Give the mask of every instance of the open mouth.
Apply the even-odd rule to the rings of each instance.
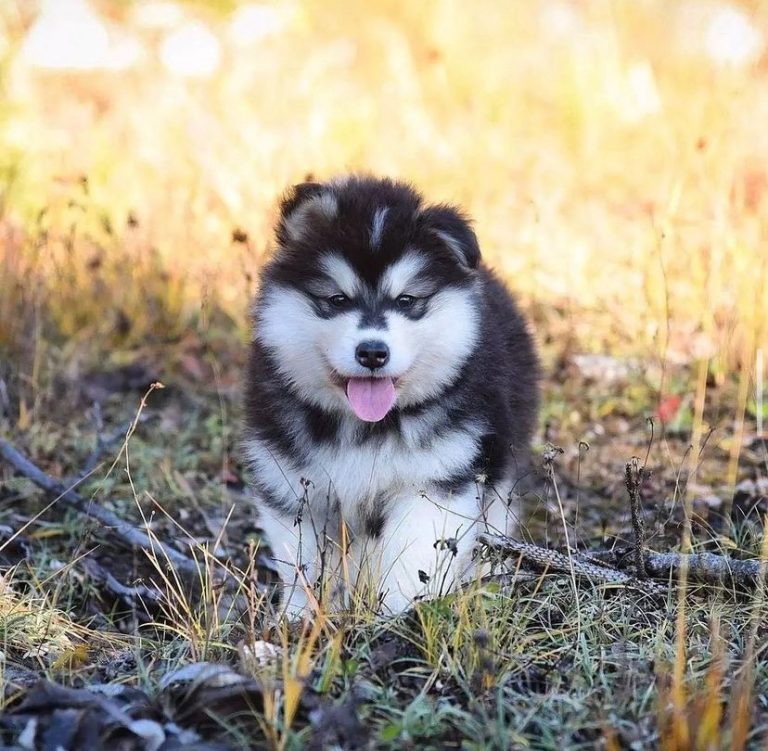
[[[365,422],[379,422],[390,412],[396,402],[396,378],[386,376],[374,377],[346,377],[334,372],[334,380],[344,391],[351,407],[357,417]]]

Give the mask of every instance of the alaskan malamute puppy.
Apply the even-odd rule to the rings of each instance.
[[[323,183],[298,184],[282,202],[275,255],[265,268],[254,308],[255,327],[247,377],[246,450],[263,528],[283,584],[282,607],[294,618],[321,600],[349,605],[349,596],[362,591],[377,593],[369,602],[389,612],[403,611],[415,597],[443,592],[473,573],[472,552],[477,533],[485,529],[512,533],[517,512],[513,487],[525,461],[538,411],[538,363],[526,325],[504,285],[481,263],[477,239],[463,213],[447,205],[426,205],[412,186],[388,180],[354,176]]]

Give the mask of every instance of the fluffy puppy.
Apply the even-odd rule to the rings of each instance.
[[[276,232],[277,249],[264,270],[254,308],[254,328],[247,379],[245,448],[261,522],[283,585],[282,604],[292,618],[320,599],[330,600],[366,590],[377,593],[374,604],[392,613],[404,610],[416,596],[441,593],[473,573],[472,552],[477,533],[487,528],[512,534],[517,510],[515,484],[525,463],[537,416],[539,368],[531,336],[506,287],[482,264],[477,239],[462,211],[447,205],[427,205],[412,186],[385,179],[354,176],[328,182],[298,184],[283,201]]]

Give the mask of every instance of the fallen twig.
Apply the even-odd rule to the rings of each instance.
[[[145,613],[148,609],[148,605],[157,606],[163,599],[159,591],[154,588],[141,584],[130,586],[126,585],[121,582],[101,564],[93,558],[85,557],[79,562],[86,574],[96,583],[139,613]]]
[[[657,578],[669,578],[677,575],[681,567],[686,565],[689,579],[705,584],[737,584],[749,587],[755,587],[761,579],[765,581],[765,573],[763,563],[760,559],[741,560],[706,552],[691,554],[669,553],[647,553],[645,563],[647,574]]]
[[[647,581],[641,582],[626,572],[591,562],[587,559],[576,556],[569,557],[556,551],[498,535],[480,534],[477,539],[480,544],[506,553],[519,555],[523,558],[523,562],[538,569],[569,573],[607,584],[618,584],[638,587],[653,594],[662,592],[666,589],[658,583]]]
[[[147,534],[91,500],[85,498],[45,473],[23,455],[8,441],[0,438],[0,456],[20,473],[46,492],[57,495],[59,499],[79,512],[98,521],[125,544],[141,548],[154,558],[160,552],[180,573],[197,578],[200,573],[199,564],[179,551],[158,540],[152,540]],[[573,574],[599,582],[632,586],[653,594],[665,592],[666,588],[658,582],[648,580],[642,581],[621,569],[599,563],[588,554],[568,556],[553,550],[498,535],[480,534],[477,542],[489,548],[520,556],[524,564],[538,570],[546,570]],[[644,551],[644,568],[648,576],[658,579],[668,579],[686,564],[691,579],[705,584],[736,584],[753,588],[765,576],[765,567],[759,559],[739,560],[711,553],[686,554],[674,553],[655,553]],[[107,583],[115,594],[149,598],[147,589],[125,587],[115,580]],[[621,565],[626,556],[615,556],[617,565]],[[633,566],[637,565],[633,555]]]
[[[98,521],[125,544],[143,549],[152,556],[164,556],[179,572],[192,577],[199,577],[200,565],[176,549],[158,540],[152,540],[147,534],[91,500],[84,498],[71,488],[67,488],[60,482],[45,473],[22,454],[7,440],[0,438],[0,456],[20,473],[29,479],[36,485],[50,494],[58,496],[60,500],[80,513]]]
[[[480,577],[479,581],[472,578],[458,586],[459,591],[471,591],[478,583],[482,586],[493,584],[497,584],[501,587],[510,588],[518,584],[538,581],[541,577],[541,573],[522,569],[518,569],[514,571],[505,571],[497,572]]]
[[[759,559],[738,560],[713,553],[682,554],[678,553],[656,553],[645,551],[644,556],[647,575],[656,579],[668,580],[677,575],[681,567],[687,565],[690,579],[703,584],[716,585],[738,585],[752,589],[766,579],[765,564]],[[571,572],[571,562],[566,555],[553,550],[495,535],[482,534],[477,537],[479,543],[493,549],[520,556],[525,564],[539,570],[545,569],[561,572]],[[632,586],[654,593],[665,591],[665,587],[658,582],[647,579],[642,582],[619,568],[598,562],[600,554],[593,556],[589,554],[579,554],[572,556],[573,571],[576,575],[588,578],[594,581]],[[625,555],[613,551],[610,556],[618,567],[630,559],[629,552]]]

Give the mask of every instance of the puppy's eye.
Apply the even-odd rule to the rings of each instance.
[[[348,305],[349,299],[343,294],[337,294],[327,298],[327,302],[333,307],[338,309],[342,309]]]
[[[411,295],[404,294],[399,296],[396,300],[397,307],[402,310],[407,310],[413,307],[415,303],[417,298]]]

